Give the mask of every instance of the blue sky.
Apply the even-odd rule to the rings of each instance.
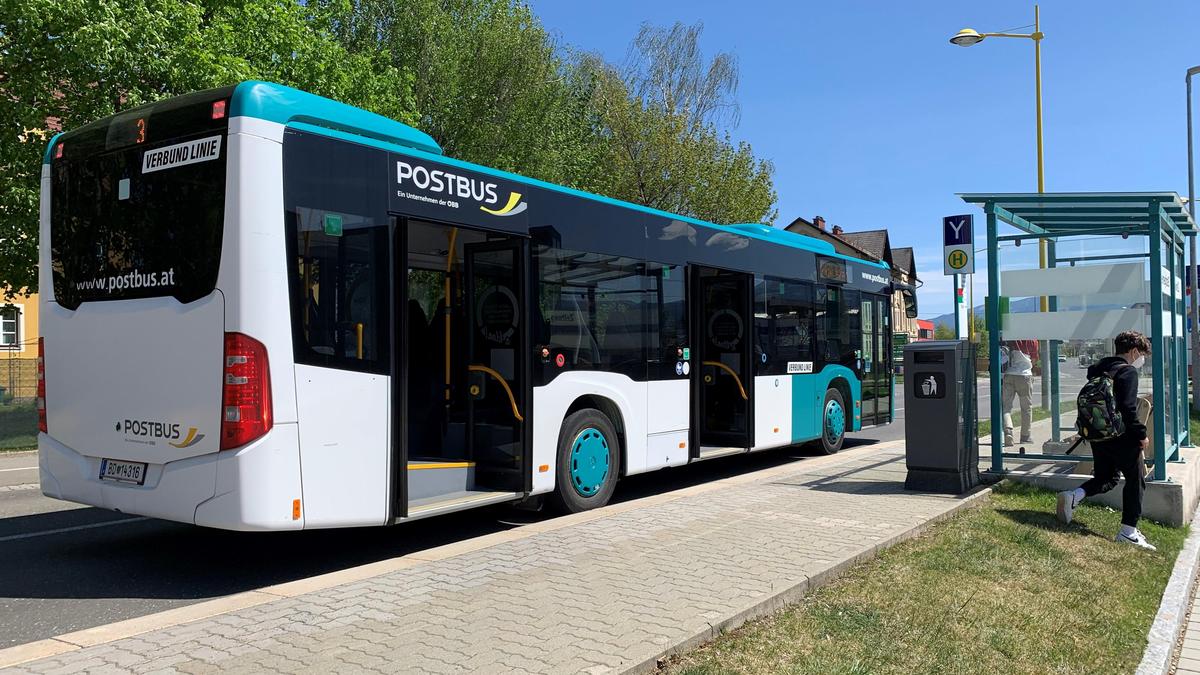
[[[893,246],[914,246],[922,279],[921,316],[934,316],[951,310],[950,282],[942,276],[940,226],[942,215],[976,212],[976,241],[982,240],[982,214],[953,196],[958,191],[1036,191],[1032,41],[991,38],[966,50],[949,44],[948,38],[964,25],[993,33],[1033,23],[1033,4],[993,1],[847,2],[608,0],[598,3],[563,0],[531,0],[544,25],[565,44],[620,61],[641,23],[704,22],[702,45],[707,52],[730,51],[739,57],[741,121],[733,136],[750,142],[758,155],[775,162],[780,227],[798,216],[820,216],[849,230],[889,228]],[[1048,191],[1122,190],[1187,191],[1184,76],[1187,67],[1200,65],[1200,2],[1181,0],[1139,3],[1112,0],[1052,0],[1041,5],[1046,186]],[[981,264],[975,290],[977,304],[982,302],[984,271]]]

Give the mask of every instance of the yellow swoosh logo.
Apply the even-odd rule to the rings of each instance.
[[[510,192],[510,196],[506,205],[501,210],[493,210],[483,206],[479,206],[481,210],[491,214],[501,216],[507,214],[515,208],[522,198],[522,193]]]
[[[197,439],[197,428],[194,427],[190,428],[186,437],[181,443],[170,443],[171,446],[178,448],[185,448],[199,441],[204,436],[202,435]]]

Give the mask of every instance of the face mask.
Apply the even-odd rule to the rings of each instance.
[[[1139,355],[1139,357],[1133,361],[1132,366],[1140,369],[1144,365],[1145,361],[1145,355]]]

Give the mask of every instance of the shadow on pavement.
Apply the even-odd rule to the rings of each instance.
[[[194,601],[235,593],[387,559],[554,517],[554,513],[521,511],[501,506],[462,512],[388,527],[265,533],[228,532],[151,519],[119,524],[128,517],[100,509],[88,508],[0,519],[0,556],[8,573],[0,575],[0,599],[142,599]],[[677,468],[629,477],[619,483],[613,500],[614,504],[790,463],[801,464],[815,453],[799,446],[728,457]],[[80,528],[22,539],[21,535],[61,528]],[[0,646],[4,641],[5,621],[0,621]],[[99,523],[113,523],[97,527],[80,527]]]

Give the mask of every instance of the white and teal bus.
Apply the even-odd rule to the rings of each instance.
[[[721,227],[446,158],[432,138],[416,129],[353,107],[279,85],[246,82],[143,106],[57,136],[46,151],[42,177],[40,272],[42,340],[39,453],[41,488],[47,496],[130,513],[227,529],[266,530],[381,525],[493,503],[549,498],[568,512],[603,506],[621,477],[716,457],[808,442],[836,453],[846,432],[891,421],[892,410],[890,296],[894,289],[887,266],[836,254],[830,244],[757,224]]]

